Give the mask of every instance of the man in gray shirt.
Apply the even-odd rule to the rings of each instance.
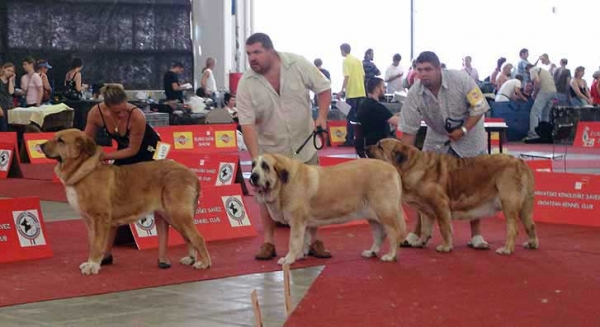
[[[481,91],[472,78],[463,71],[442,69],[439,59],[435,53],[427,51],[421,53],[416,60],[419,79],[410,89],[406,100],[402,108],[399,128],[403,134],[401,139],[404,143],[414,145],[422,120],[428,125],[423,151],[431,151],[450,154],[459,157],[473,157],[486,153],[486,134],[482,117],[490,108]],[[471,221],[472,238],[470,245],[477,248],[490,248],[480,234],[480,219]]]

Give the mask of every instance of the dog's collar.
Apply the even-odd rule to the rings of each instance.
[[[101,153],[98,150],[95,154],[84,161],[76,168],[75,173],[65,179],[61,175],[62,168],[65,164],[65,161],[58,164],[55,169],[57,174],[65,186],[72,186],[76,184],[95,170],[101,163],[99,158]]]

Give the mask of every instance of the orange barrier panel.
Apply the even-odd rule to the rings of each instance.
[[[165,126],[155,127],[156,132],[160,134],[161,141],[172,145],[170,151],[193,151],[205,153],[224,152],[238,152],[236,126],[235,124],[206,124],[204,125],[185,125]]]

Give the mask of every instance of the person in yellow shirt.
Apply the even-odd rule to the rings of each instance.
[[[350,121],[355,121],[358,108],[366,96],[365,91],[364,77],[365,75],[363,66],[360,60],[350,54],[351,48],[349,44],[345,43],[340,46],[341,54],[344,58],[343,65],[343,73],[344,77],[342,89],[338,95],[341,98],[345,97],[347,103],[351,108],[347,116],[347,130],[345,146],[354,146],[354,131],[353,127],[350,123]]]

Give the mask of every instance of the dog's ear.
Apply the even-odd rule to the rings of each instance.
[[[282,183],[284,184],[288,182],[289,178],[289,173],[282,162],[281,162],[279,158],[275,157],[276,161],[274,165],[274,169]]]
[[[81,152],[91,156],[95,154],[97,149],[97,145],[93,139],[87,136],[82,136],[84,137],[78,137],[76,140],[76,144],[79,148]]]
[[[394,149],[393,152],[395,162],[400,165],[407,161],[408,157],[403,144],[397,144]]]

